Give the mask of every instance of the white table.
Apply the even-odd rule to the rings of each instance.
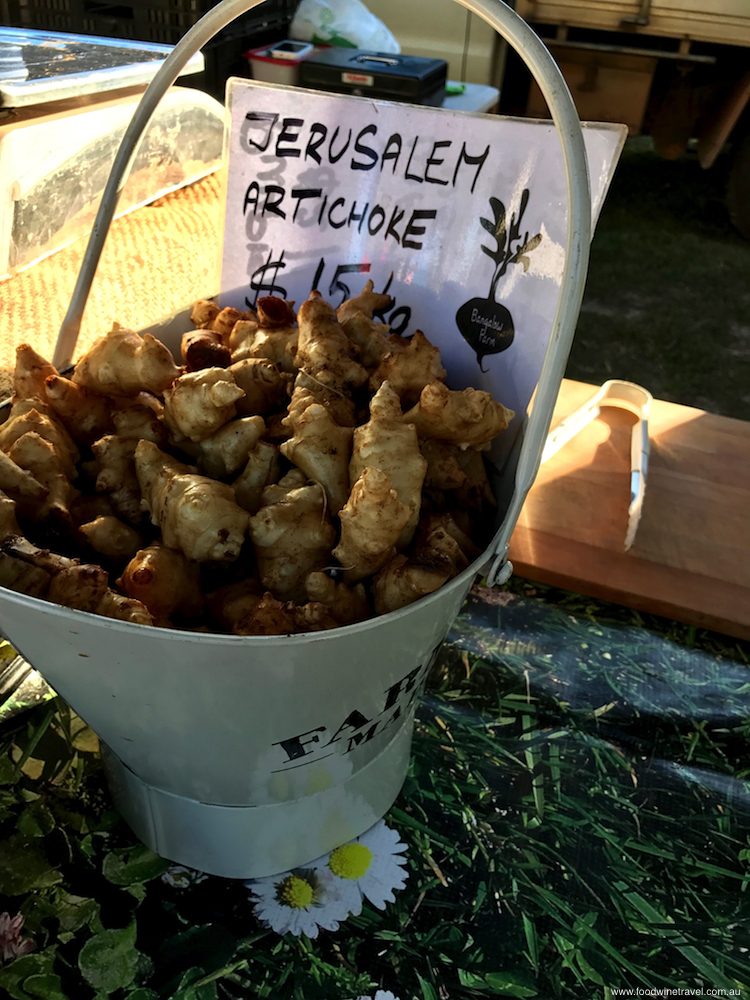
[[[493,87],[485,85],[466,83],[464,87],[464,92],[460,94],[447,94],[441,107],[452,110],[486,113],[496,110],[499,100],[499,90]],[[455,84],[455,81],[448,81],[448,85]]]

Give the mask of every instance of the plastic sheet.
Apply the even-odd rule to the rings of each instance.
[[[0,724],[0,910],[25,916],[20,938],[37,946],[0,970],[0,986],[19,998],[34,975],[51,977],[62,996],[82,996],[102,981],[114,996],[243,999],[249,996],[343,1000],[389,991],[396,998],[558,997],[562,1000],[614,997],[617,990],[643,990],[640,996],[741,995],[750,987],[750,849],[750,794],[747,767],[750,646],[721,636],[515,580],[504,591],[475,587],[442,648],[417,714],[411,767],[402,793],[385,819],[407,845],[407,884],[382,911],[368,904],[333,932],[321,931],[315,941],[278,935],[258,923],[244,883],[174,869],[140,846],[110,808],[93,734],[59,702],[41,706]]]
[[[289,33],[292,38],[316,43],[374,50],[383,53],[400,53],[400,45],[385,24],[371,13],[360,0],[301,0],[293,17]]]

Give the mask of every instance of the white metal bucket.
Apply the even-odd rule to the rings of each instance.
[[[490,583],[508,575],[507,543],[536,471],[569,350],[582,297],[590,230],[590,200],[583,138],[571,97],[550,55],[528,26],[499,0],[457,0],[491,24],[522,54],[548,99],[561,141],[568,183],[568,243],[559,302],[534,404],[501,482],[493,484],[501,504],[493,542],[475,563],[436,593],[396,612],[329,632],[283,637],[233,637],[135,626],[63,608],[0,588],[0,625],[12,644],[98,733],[104,744],[104,758],[115,803],[138,837],[164,857],[216,875],[248,879],[297,867],[362,833],[387,811],[401,789],[409,759],[415,702],[436,653],[477,574],[487,572]],[[160,98],[187,60],[225,25],[261,0],[224,0],[200,20],[176,46],[144,96],[115,162],[54,358],[59,367],[72,356],[83,309],[120,188],[138,140]],[[502,386],[492,388],[502,399]]]
[[[296,867],[365,831],[389,808],[400,790],[408,764],[415,702],[435,653],[457,613],[475,574],[469,570],[429,598],[388,616],[330,632],[252,639],[139,627],[73,611],[6,591],[0,597],[3,627],[18,650],[96,731],[106,746],[105,761],[116,804],[139,837],[160,854],[194,868],[229,877],[253,877]]]

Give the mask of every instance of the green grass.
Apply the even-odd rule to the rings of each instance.
[[[712,169],[703,171],[694,155],[688,153],[676,161],[662,160],[652,150],[649,139],[628,139],[592,243],[591,263],[583,307],[567,371],[568,377],[599,384],[609,378],[621,378],[642,384],[656,397],[741,419],[750,419],[750,241],[744,240],[731,225],[724,202],[726,163],[722,157]]]

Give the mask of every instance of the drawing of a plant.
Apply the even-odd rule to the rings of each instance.
[[[521,237],[521,224],[529,199],[529,189],[523,189],[517,212],[510,214],[510,221],[504,204],[496,196],[488,199],[494,219],[479,218],[480,225],[494,238],[496,250],[480,244],[481,251],[492,259],[494,266],[488,297],[475,296],[460,306],[456,314],[456,324],[460,333],[475,352],[480,369],[484,372],[483,359],[488,355],[498,354],[510,348],[515,336],[515,328],[513,318],[508,308],[496,300],[496,291],[499,280],[506,272],[510,264],[521,264],[526,272],[530,262],[528,256],[542,241],[541,232],[531,238],[527,230]]]
[[[495,220],[480,218],[480,223],[484,229],[492,235],[497,245],[495,251],[483,245],[480,249],[493,260],[495,265],[488,298],[495,302],[496,287],[500,279],[506,272],[510,264],[522,264],[526,272],[530,263],[527,255],[542,242],[541,232],[530,238],[528,230],[521,239],[520,232],[521,222],[529,200],[529,189],[523,189],[517,219],[515,212],[511,214],[510,224],[507,220],[507,213],[504,205],[498,198],[490,197],[489,201]],[[520,240],[521,246],[515,246]]]

